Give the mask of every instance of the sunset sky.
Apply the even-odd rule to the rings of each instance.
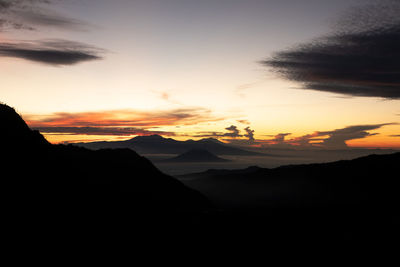
[[[317,146],[329,148],[362,147],[400,148],[400,39],[399,0],[380,1],[379,7],[372,4],[378,1],[356,0],[200,0],[118,0],[12,1],[0,0],[0,53],[1,101],[15,108],[32,127],[39,130],[52,142],[129,139],[137,135],[159,134],[181,140],[212,137],[239,145],[264,146]]]

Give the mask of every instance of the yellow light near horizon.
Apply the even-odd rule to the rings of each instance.
[[[377,136],[376,136],[370,136],[370,137],[362,139],[357,139],[346,142],[349,147],[360,148],[381,148],[386,149],[391,148],[396,149],[400,149],[400,137]]]
[[[48,141],[53,144],[68,143],[88,142],[105,141],[119,141],[129,139],[135,136],[116,136],[94,135],[87,135],[65,134],[51,134],[42,133],[42,134],[46,139]]]

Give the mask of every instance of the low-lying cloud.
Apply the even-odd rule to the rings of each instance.
[[[47,115],[39,115],[25,114],[24,117],[30,127],[34,128],[45,127],[49,129],[48,127],[138,127],[145,129],[163,126],[193,125],[198,123],[216,121],[221,120],[222,118],[214,116],[210,110],[202,108],[186,108],[184,109],[162,110],[148,111],[127,109],[125,110],[118,110],[91,112],[78,112],[74,113],[60,112],[54,113]]]
[[[230,142],[239,141],[246,141],[246,143],[251,143],[255,141],[254,136],[254,132],[256,132],[249,127],[244,128],[245,134],[241,134],[241,133],[238,127],[234,125],[232,125],[224,129],[228,132],[224,132],[208,131],[203,132],[199,132],[196,134],[192,136],[195,137],[203,137],[220,138],[224,138],[224,140]],[[245,137],[248,139],[235,139],[238,138],[242,138],[240,137]]]
[[[386,123],[382,124],[362,125],[355,125],[329,131],[315,131],[314,133],[308,134],[301,136],[288,139],[286,137],[291,134],[287,133],[281,133],[276,135],[273,139],[261,140],[255,140],[259,143],[267,147],[269,146],[274,147],[283,147],[287,148],[289,147],[306,148],[317,147],[327,149],[344,149],[348,148],[347,141],[366,138],[372,136],[379,134],[377,133],[371,133],[368,131],[377,130],[388,125],[395,125],[395,123]]]
[[[87,29],[88,24],[82,21],[68,17],[58,13],[47,7],[55,1],[45,0],[0,0],[0,30],[37,30],[37,27],[50,27],[69,30],[83,30]]]
[[[119,136],[142,135],[152,135],[156,134],[166,136],[173,136],[176,134],[172,132],[163,131],[147,130],[142,128],[122,127],[34,127],[33,129],[41,132],[42,133],[60,134],[75,135],[96,135],[115,136]]]

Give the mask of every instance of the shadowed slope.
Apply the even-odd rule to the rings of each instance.
[[[4,175],[2,180],[3,188],[8,196],[14,200],[10,203],[19,208],[26,208],[30,213],[35,206],[35,213],[43,212],[47,216],[53,213],[69,213],[74,216],[78,214],[85,216],[89,213],[116,214],[132,218],[136,212],[174,212],[178,211],[197,212],[207,207],[207,200],[197,192],[188,188],[175,179],[162,173],[151,164],[147,159],[128,149],[109,149],[94,151],[70,145],[50,145],[37,131],[31,131],[18,114],[11,108],[5,105],[0,105],[0,116],[2,127],[0,134],[0,145],[2,149],[2,170]]]
[[[400,153],[385,155],[372,155],[348,161],[339,161],[330,163],[286,166],[273,169],[268,169],[253,167],[241,170],[211,170],[201,173],[180,176],[186,184],[198,190],[217,202],[221,206],[235,209],[240,208],[314,207],[322,207],[326,209],[355,210],[369,210],[369,212],[386,210],[390,213],[394,212],[400,204],[400,180],[397,176],[400,172]]]
[[[377,244],[389,240],[399,240],[399,217],[399,154],[366,157],[355,160],[330,163],[281,167],[276,169],[264,169],[256,167],[233,171],[210,171],[202,174],[185,176],[185,183],[209,196],[218,209],[209,208],[208,202],[202,195],[169,176],[162,174],[146,159],[128,149],[105,149],[94,151],[70,145],[51,145],[38,133],[30,130],[14,110],[1,104],[0,115],[2,128],[0,132],[1,162],[1,193],[5,200],[4,220],[7,230],[11,230],[13,242],[32,240],[31,248],[36,247],[38,239],[66,248],[81,246],[82,251],[87,251],[85,240],[92,245],[117,244],[124,246],[121,240],[133,242],[140,246],[146,241],[153,247],[156,242],[164,241],[162,249],[172,248],[175,254],[178,250],[171,244],[171,240],[179,240],[184,247],[192,249],[192,245],[199,245],[203,248],[213,246],[220,248],[233,247],[243,249],[243,244],[254,244],[258,247],[265,242],[272,244],[294,242],[299,244],[321,242],[341,244],[349,239],[363,242],[372,240]]]

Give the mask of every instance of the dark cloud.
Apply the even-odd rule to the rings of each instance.
[[[273,140],[271,141],[278,143],[284,143],[285,141],[286,136],[291,135],[291,133],[280,133],[276,135],[275,135]]]
[[[307,146],[316,145],[324,148],[337,149],[343,149],[348,147],[346,143],[348,141],[356,139],[360,139],[375,135],[378,133],[370,133],[367,131],[376,130],[387,125],[392,125],[395,123],[384,123],[386,124],[363,125],[350,126],[340,129],[329,131],[321,131],[310,134],[292,139],[287,142],[294,145]]]
[[[392,125],[397,125],[397,123],[383,123],[385,124],[361,125],[355,125],[329,131],[316,131],[312,133],[301,136],[288,139],[287,136],[292,135],[289,133],[280,133],[274,136],[272,139],[256,140],[256,142],[262,146],[267,148],[312,149],[348,149],[347,141],[366,138],[372,136],[380,134],[378,133],[370,133],[370,131],[379,129],[385,126]]]
[[[391,99],[400,99],[400,1],[380,1],[362,8],[353,9],[341,19],[340,28],[331,34],[308,43],[302,44],[292,49],[276,53],[273,57],[262,62],[265,65],[271,67],[285,78],[294,81],[301,82],[306,89],[337,93],[353,96],[381,97]]]
[[[87,28],[87,23],[59,14],[52,10],[45,7],[56,1],[40,0],[0,0],[0,30],[15,29],[34,30],[38,27],[44,26],[47,27],[54,27],[72,30],[82,30]]]
[[[255,131],[251,129],[249,128],[251,127],[247,127],[244,129],[246,132],[247,133],[243,135],[249,139],[247,140],[254,142],[255,138],[254,140],[254,133]]]
[[[47,10],[39,12],[32,12],[23,10],[25,11],[21,11],[14,13],[19,16],[20,25],[29,25],[50,27],[63,28],[63,29],[81,31],[89,28],[87,23],[76,19],[71,18],[52,12],[46,12]],[[33,26],[30,26],[32,30]]]
[[[254,132],[256,132],[248,127],[247,127],[243,130],[247,133],[243,134],[240,134],[240,130],[234,125],[232,125],[224,129],[228,131],[228,132],[205,131],[203,131],[191,136],[195,137],[212,138],[216,138],[221,139],[229,143],[237,145],[252,145],[255,143]],[[239,138],[241,137],[245,137],[248,139]]]
[[[248,136],[246,135],[242,135],[240,134],[240,130],[234,125],[232,125],[224,129],[228,131],[229,132],[223,132],[209,131],[205,131],[199,132],[196,134],[192,136],[195,137],[211,137],[215,138],[224,137],[236,138],[239,137]],[[248,126],[245,130],[248,128],[249,131],[252,131]]]
[[[240,133],[239,128],[238,130],[237,126],[231,125],[230,127],[224,128],[228,131],[229,131],[228,133],[224,133],[223,136],[237,138],[235,137],[239,137],[241,136]]]
[[[0,0],[0,12],[5,12],[11,10],[9,9],[17,8],[24,9],[31,8],[35,5],[40,4],[49,4],[53,1],[49,0]]]
[[[207,138],[209,137],[214,138],[223,137],[224,135],[224,133],[222,132],[204,131],[200,131],[202,132],[198,132],[195,134],[189,136],[196,137]]]
[[[147,130],[142,128],[122,127],[37,127],[32,128],[41,132],[41,133],[54,134],[58,134],[81,135],[96,135],[119,136],[142,135],[152,135],[156,134],[168,136],[172,136],[176,135],[172,132]]]
[[[81,62],[101,59],[99,53],[103,51],[92,46],[86,45],[81,43],[56,39],[58,40],[49,40],[32,42],[14,43],[0,43],[0,56],[5,57],[11,57],[24,59],[50,65],[72,65]]]
[[[376,133],[370,133],[367,131],[378,129],[389,124],[377,124],[375,125],[368,125],[350,126],[342,129],[338,129],[333,131],[323,132],[319,132],[319,135],[322,136],[328,135],[329,137],[323,140],[322,145],[326,147],[343,148],[347,147],[346,141],[357,139],[361,139],[370,136],[376,135]]]

